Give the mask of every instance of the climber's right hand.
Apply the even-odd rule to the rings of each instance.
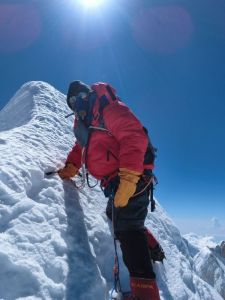
[[[78,168],[71,163],[66,163],[66,164],[63,169],[58,170],[58,175],[59,175],[61,179],[69,179],[73,177],[78,174]]]

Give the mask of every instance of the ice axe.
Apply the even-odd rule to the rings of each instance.
[[[53,171],[45,172],[45,175],[48,176],[54,175],[59,173],[57,172],[60,170],[55,170]],[[77,175],[80,177],[82,177],[82,174],[79,172]]]
[[[50,172],[45,172],[46,177],[47,176],[50,176],[58,173],[58,171],[48,171]]]
[[[76,181],[72,179],[68,180],[73,184],[76,189],[82,189],[83,187],[81,184],[80,186],[75,182]],[[60,170],[55,170],[46,172],[45,173],[46,176],[50,176],[53,175],[58,174],[58,171]],[[81,178],[83,178],[81,173],[76,174]]]

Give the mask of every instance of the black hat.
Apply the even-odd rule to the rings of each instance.
[[[76,96],[80,93],[82,93],[80,92],[89,93],[91,90],[90,86],[89,86],[86,84],[78,80],[71,82],[69,86],[67,96],[67,100],[71,98],[72,96]]]

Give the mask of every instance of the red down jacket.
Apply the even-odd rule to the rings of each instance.
[[[141,123],[124,103],[118,102],[116,103],[107,105],[103,111],[103,116],[105,127],[109,131],[103,131],[97,129],[93,130],[89,138],[88,148],[85,151],[85,159],[87,168],[91,175],[100,180],[104,177],[107,176],[111,177],[117,175],[119,168],[125,168],[132,171],[142,173],[144,168],[143,161],[144,163],[144,156],[147,148],[148,138],[144,131]],[[80,168],[82,159],[82,150],[80,145],[77,142],[67,157],[67,162],[73,163],[76,167]]]

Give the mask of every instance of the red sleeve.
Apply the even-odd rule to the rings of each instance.
[[[79,170],[81,166],[82,153],[82,149],[81,147],[77,142],[69,153],[67,158],[66,163],[70,163],[69,162],[74,164]]]
[[[104,119],[106,127],[113,135],[119,144],[120,149],[119,152],[119,168],[126,168],[129,170],[138,172],[143,173],[143,168],[144,158],[148,143],[147,135],[144,132],[142,124],[140,122],[134,115],[128,107],[121,103],[110,105],[104,109]]]

